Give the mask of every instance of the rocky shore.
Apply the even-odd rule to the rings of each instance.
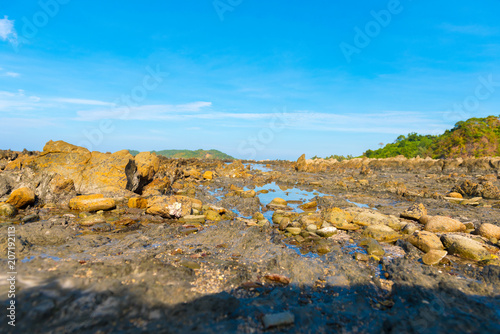
[[[339,333],[500,333],[500,188],[499,176],[500,158],[434,160],[415,158],[328,160],[269,161],[265,162],[169,159],[144,151],[133,157],[127,150],[111,153],[94,152],[60,141],[49,141],[41,152],[0,151],[0,248],[7,255],[9,227],[15,227],[17,266],[16,299],[17,327],[3,326],[8,333],[131,333],[142,332],[175,333],[256,333],[266,332]],[[0,298],[6,306],[8,261],[4,256],[0,262]]]

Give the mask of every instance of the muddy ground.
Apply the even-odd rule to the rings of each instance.
[[[498,187],[498,176],[430,171],[376,171],[344,170],[333,172],[298,172],[288,163],[249,164],[244,177],[230,177],[221,173],[211,181],[186,179],[176,182],[184,186],[174,191],[190,194],[204,203],[229,209],[223,220],[192,223],[147,214],[141,209],[127,207],[127,198],[119,199],[117,208],[101,214],[107,222],[88,226],[81,226],[81,213],[60,207],[29,207],[12,218],[1,218],[0,237],[2,249],[6,248],[8,227],[15,227],[17,240],[16,327],[8,326],[4,316],[0,326],[5,333],[260,333],[264,332],[331,333],[500,333],[500,268],[495,261],[477,262],[450,255],[438,264],[430,266],[422,263],[422,252],[407,241],[402,233],[397,241],[381,242],[385,256],[356,259],[355,253],[368,254],[360,242],[363,238],[360,231],[339,230],[330,238],[302,240],[278,229],[272,221],[274,211],[265,206],[275,197],[285,198],[293,212],[303,213],[298,204],[316,200],[318,207],[311,213],[330,208],[369,208],[384,214],[397,216],[414,203],[423,203],[431,215],[448,216],[475,226],[485,223],[500,225],[499,201],[482,199],[472,205],[460,204],[443,197],[457,184],[464,180],[478,182],[485,177]],[[0,260],[0,299],[7,303],[7,258]],[[283,312],[283,324],[271,327],[265,317]],[[234,188],[257,191],[256,197],[242,197]],[[250,220],[261,212],[269,223],[260,224]],[[494,241],[487,241],[490,247],[500,248]]]

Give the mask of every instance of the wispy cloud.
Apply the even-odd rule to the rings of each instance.
[[[122,106],[112,106],[112,108],[102,109],[82,110],[77,112],[77,120],[92,121],[103,119],[141,120],[160,120],[177,118],[179,116],[186,117],[188,112],[199,112],[205,108],[209,107],[213,104],[210,102],[199,101],[190,103],[175,105],[148,105],[132,107]]]
[[[72,104],[81,105],[87,105],[104,106],[108,106],[112,107],[115,106],[115,103],[108,102],[96,100],[88,99],[68,98],[53,98],[55,99],[51,99],[56,102]]]
[[[7,72],[6,71],[5,76],[7,76],[15,78],[20,76],[20,74],[15,72]]]
[[[4,18],[0,20],[0,38],[4,41],[9,41],[10,43],[17,44],[17,33],[14,27],[14,20],[10,20],[9,21],[8,16],[4,16]]]
[[[459,33],[480,36],[489,36],[493,35],[498,34],[499,30],[496,28],[480,25],[454,25],[446,23],[441,24],[441,28],[449,32]]]

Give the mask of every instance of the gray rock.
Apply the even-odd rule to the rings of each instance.
[[[265,328],[266,329],[279,326],[289,325],[293,325],[295,321],[295,315],[290,312],[282,312],[280,313],[271,314],[267,314],[263,317],[262,321]]]

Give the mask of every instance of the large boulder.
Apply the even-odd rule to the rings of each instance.
[[[500,226],[498,226],[488,223],[484,223],[477,229],[478,234],[486,238],[490,239],[494,238],[498,240],[499,238],[500,240]]]
[[[112,154],[108,153],[91,152],[85,148],[77,146],[61,141],[49,141],[44,147],[43,152],[37,156],[30,157],[11,166],[11,169],[18,168],[31,167],[36,173],[51,174],[57,174],[66,179],[72,180],[77,193],[98,193],[122,196],[127,195],[129,191],[139,190],[141,173],[148,176],[155,171],[154,167],[147,168],[148,163],[146,155],[140,157],[141,172],[138,172],[134,157],[126,150],[119,151]],[[68,182],[64,187],[71,187]],[[150,158],[154,165],[154,159]]]
[[[433,249],[440,250],[444,249],[443,245],[439,237],[433,233],[426,231],[417,231],[408,238],[408,241],[413,245],[426,253]]]

